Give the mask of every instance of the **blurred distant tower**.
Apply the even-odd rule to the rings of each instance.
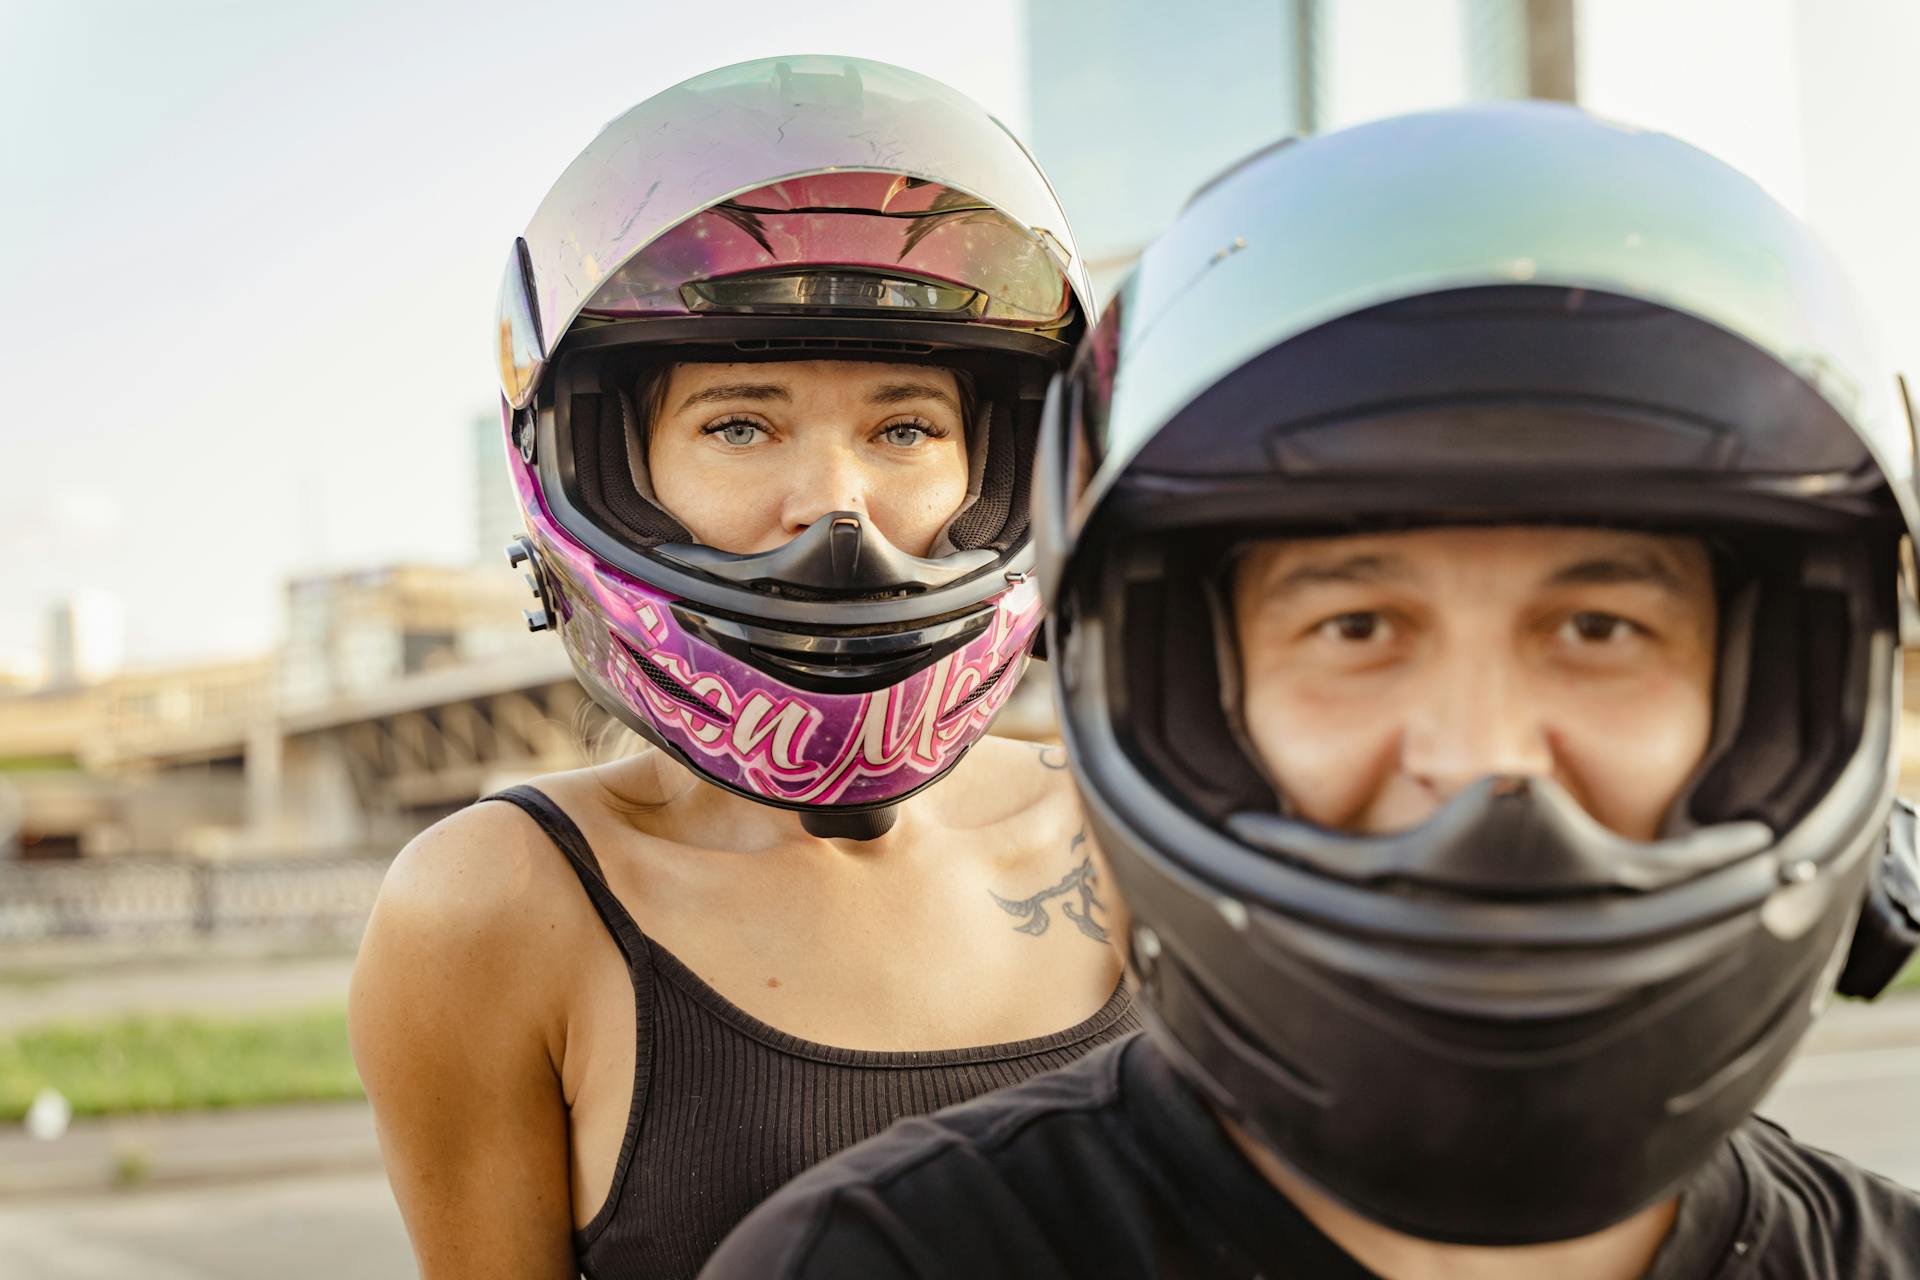
[[[470,426],[475,493],[474,556],[479,564],[492,569],[502,563],[503,550],[510,541],[524,533],[523,519],[513,496],[505,452],[505,434],[498,414],[480,414]]]
[[[47,687],[58,690],[71,688],[79,684],[76,633],[76,620],[72,602],[63,600],[52,607],[47,618],[47,641],[45,666]]]
[[[1100,292],[1108,294],[1143,245],[1171,221],[1192,190],[1234,161],[1288,134],[1305,134],[1385,113],[1483,98],[1526,97],[1572,100],[1575,92],[1574,0],[1184,0],[1028,0],[1027,19],[1031,146],[1058,191]]]
[[[115,673],[120,665],[124,635],[124,617],[117,599],[98,591],[81,591],[55,604],[47,618],[46,684],[53,690],[69,689],[99,681]]]

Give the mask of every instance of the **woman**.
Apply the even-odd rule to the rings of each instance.
[[[517,546],[539,601],[529,623],[558,630],[586,689],[654,748],[607,767],[548,777],[452,816],[408,845],[384,885],[353,980],[352,1034],[393,1182],[424,1276],[691,1276],[735,1220],[801,1168],[891,1123],[1061,1064],[1134,1026],[1058,753],[982,736],[1023,669],[1039,618],[1027,541],[1026,484],[1042,392],[1089,317],[1089,294],[1058,205],[1029,157],[992,117],[946,87],[893,67],[841,58],[791,58],[716,70],[650,99],[608,127],[559,179],[508,260],[497,329],[513,474],[530,532]]]

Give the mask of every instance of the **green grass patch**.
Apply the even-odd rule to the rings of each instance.
[[[40,754],[34,755],[0,756],[0,773],[72,772],[78,770],[79,762],[76,756],[69,754]]]
[[[1920,991],[1920,955],[1917,955],[1893,981],[1890,985],[1889,991]]]
[[[240,1019],[194,1016],[130,1017],[94,1024],[53,1025],[0,1036],[0,1123],[18,1122],[40,1089],[50,1086],[65,1095],[78,1115],[232,1107],[362,1097],[362,1090],[350,1056],[344,1008],[329,1008]]]

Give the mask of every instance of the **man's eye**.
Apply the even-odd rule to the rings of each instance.
[[[1384,637],[1386,630],[1385,619],[1377,612],[1357,611],[1338,615],[1320,623],[1319,632],[1328,638],[1351,643],[1365,642]]]
[[[1598,644],[1624,640],[1637,630],[1633,623],[1616,615],[1594,611],[1583,611],[1571,615],[1564,624],[1572,638],[1587,644]]]

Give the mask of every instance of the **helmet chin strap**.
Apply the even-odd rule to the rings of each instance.
[[[892,830],[898,815],[898,805],[890,805],[883,808],[861,812],[843,812],[827,811],[802,813],[801,823],[805,831],[816,838],[867,841],[880,838]]]

